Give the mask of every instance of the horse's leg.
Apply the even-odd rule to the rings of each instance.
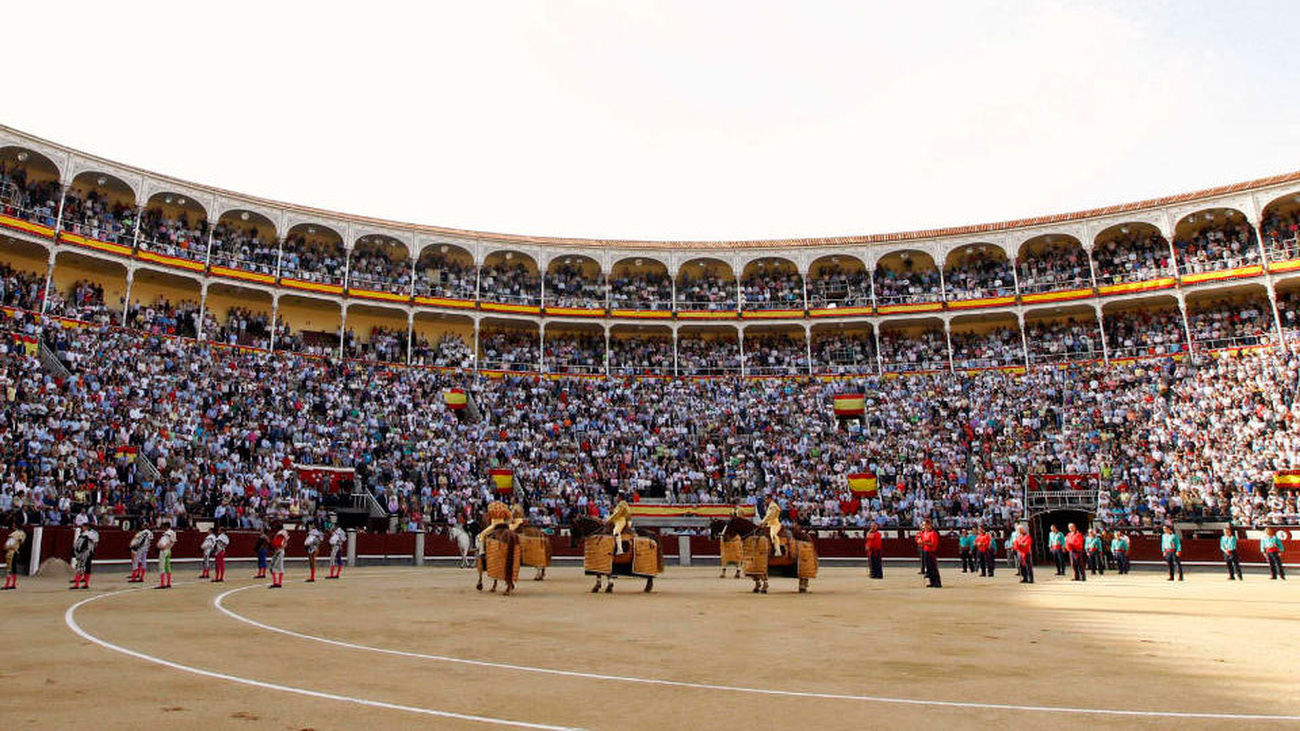
[[[483,587],[483,569],[481,565],[478,568],[478,578],[476,586],[476,590],[482,591]]]
[[[496,592],[497,588],[498,580],[494,579],[491,587],[489,591],[492,593]]]
[[[725,578],[726,574],[726,564],[722,564],[721,572],[719,578]]]
[[[762,581],[762,587],[760,593],[764,594],[768,593],[769,584],[768,579],[765,574]]]
[[[806,593],[808,590],[808,578],[800,578],[798,588],[799,593]]]
[[[736,579],[740,579],[741,577],[741,570],[739,566],[737,566],[735,570],[734,578]]]
[[[614,574],[610,573],[612,574],[607,575],[607,583],[605,589],[605,593],[612,593],[614,586]]]
[[[510,579],[506,579],[506,588],[504,592],[503,591],[503,596],[508,596],[512,594],[515,587],[514,582]]]
[[[596,574],[596,578],[595,583],[592,589],[591,588],[591,593],[598,593],[601,588],[602,578],[600,574]]]
[[[760,593],[761,585],[760,579],[756,574],[750,578],[753,578],[754,584],[752,591],[752,593]]]
[[[654,583],[654,578],[655,577],[651,576],[647,578],[646,584],[643,591],[646,593],[648,593],[652,591]]]

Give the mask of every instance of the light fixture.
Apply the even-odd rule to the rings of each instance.
[[[105,176],[101,176],[97,178],[97,184],[101,186],[103,186],[107,183],[107,179]]]
[[[514,253],[512,252],[506,252],[505,257],[506,260],[508,261],[513,259]]]
[[[1212,221],[1214,218],[1214,213],[1212,212],[1207,212],[1203,218],[1207,221]]]
[[[25,162],[29,158],[29,154],[25,151],[20,151],[17,155],[17,160],[20,162]]]
[[[313,227],[309,226],[307,230],[308,234],[310,234],[315,235],[316,231],[315,227]]]
[[[184,198],[178,198],[177,201],[177,205],[181,206],[185,205],[186,201]]]
[[[642,266],[643,260],[639,258],[638,258],[634,260],[634,265],[638,267]]]
[[[440,253],[444,254],[448,253],[449,249],[449,246],[444,244],[439,249]]]
[[[240,219],[243,221],[248,221],[250,217],[250,215],[248,212],[244,212],[240,214]]]
[[[1127,226],[1122,226],[1120,230],[1122,234],[1128,234],[1129,232],[1129,227]]]
[[[165,203],[169,205],[173,203],[173,199],[169,196],[165,198]]]

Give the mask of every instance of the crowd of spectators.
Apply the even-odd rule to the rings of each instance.
[[[759,335],[751,334],[747,335],[744,342],[745,374],[757,376],[782,376],[805,375],[809,373],[807,344],[802,337],[794,337],[785,333],[765,333]]]
[[[159,254],[193,261],[206,262],[208,238],[207,233],[208,228],[206,220],[197,215],[192,223],[189,214],[183,212],[176,218],[166,217],[160,208],[149,208],[144,211],[141,217],[139,249]]]
[[[412,347],[412,364],[419,366],[470,368],[474,365],[474,355],[471,346],[458,334],[449,332],[441,334],[433,344],[424,336],[417,332]]]
[[[870,331],[864,332],[843,332],[814,335],[812,343],[813,352],[814,372],[821,374],[856,374],[878,372],[880,367],[876,352],[875,335]]]
[[[673,375],[674,370],[672,338],[666,335],[657,337],[646,336],[612,337],[610,341],[610,371],[613,376]]]
[[[1030,294],[1049,291],[1092,288],[1092,275],[1087,252],[1072,239],[1056,240],[1045,241],[1040,247],[1022,249],[1018,262],[1019,287],[1022,294]]]
[[[681,310],[713,311],[728,310],[736,310],[738,305],[736,280],[730,278],[730,272],[724,274],[719,266],[713,265],[704,265],[699,271],[692,273],[692,268],[684,268],[680,276],[677,293],[677,308]]]
[[[28,310],[37,311],[41,309],[46,286],[46,277],[29,271],[17,269],[6,263],[0,262],[0,305]]]
[[[603,374],[605,370],[605,341],[603,333],[598,334],[573,332],[560,332],[548,330],[545,336],[545,345],[542,362],[543,370],[548,373],[567,374]]]
[[[903,372],[945,370],[950,369],[949,350],[945,334],[942,329],[928,329],[911,333],[899,330],[882,329],[880,333],[880,348],[884,371],[889,372]]]
[[[724,336],[714,337],[706,337],[687,335],[680,335],[678,339],[677,352],[677,371],[680,376],[707,376],[738,375],[742,372],[739,340]]]
[[[808,307],[813,308],[871,306],[871,279],[864,268],[849,269],[834,261],[830,264],[824,264],[815,268],[808,281]]]
[[[947,300],[956,300],[1016,296],[1015,273],[1011,264],[1004,256],[999,256],[992,247],[974,246],[965,250],[952,265],[945,268],[944,279]]]
[[[1170,356],[1186,352],[1188,348],[1187,334],[1181,311],[1175,307],[1163,309],[1127,310],[1105,314],[1104,321],[1110,358],[1127,358],[1157,356]]]
[[[604,309],[606,305],[606,296],[603,277],[598,271],[592,274],[586,274],[581,262],[566,259],[552,264],[546,275],[545,288],[545,302],[547,306],[592,309]]]
[[[615,275],[609,279],[611,309],[644,310],[670,310],[673,306],[673,288],[672,281],[666,270],[652,270],[629,272],[621,276]]]
[[[53,228],[55,226],[61,194],[59,184],[55,181],[39,182],[29,179],[26,170],[21,167],[8,168],[0,161],[0,211],[6,215]]]
[[[1203,227],[1192,234],[1174,238],[1174,245],[1180,275],[1234,268],[1257,264],[1260,260],[1260,252],[1253,229],[1248,223],[1241,221]]]
[[[102,284],[86,280],[79,280],[72,285],[65,294],[52,286],[49,295],[49,302],[45,310],[48,315],[92,322],[106,322],[111,318],[104,299],[104,292]]]
[[[952,355],[955,369],[963,369],[1021,367],[1025,365],[1022,338],[1018,328],[998,326],[984,331],[967,331],[955,330],[951,333]]]
[[[493,265],[484,265],[480,270],[480,300],[532,306],[541,306],[541,283],[536,273],[530,270],[522,263],[503,260]]]
[[[898,270],[884,266],[878,266],[875,271],[874,282],[876,301],[878,305],[918,302],[935,302],[942,301],[941,273],[931,265],[927,270],[916,267],[913,260],[909,258],[904,260],[902,268]]]
[[[355,246],[350,256],[347,285],[349,289],[367,289],[409,295],[412,281],[412,268],[409,260],[396,256],[400,252],[405,253],[400,247],[379,242],[363,240]]]
[[[1189,307],[1188,320],[1193,342],[1198,349],[1212,349],[1260,345],[1271,342],[1275,333],[1271,308],[1267,302],[1252,298],[1244,301],[1234,302],[1225,301],[1209,302],[1203,307]]]
[[[309,239],[300,233],[290,235],[284,243],[280,264],[280,277],[324,284],[342,286],[346,261],[346,253],[339,243],[315,239]]]
[[[242,528],[317,515],[327,500],[299,481],[294,463],[353,467],[360,487],[370,491],[409,528],[467,518],[494,495],[487,470],[503,465],[514,469],[520,498],[534,520],[555,525],[579,514],[604,514],[621,495],[660,497],[676,502],[758,502],[770,495],[801,522],[822,528],[912,525],[929,518],[944,528],[1006,525],[1024,516],[1020,490],[1031,473],[1097,474],[1102,488],[1100,521],[1114,525],[1151,527],[1169,519],[1229,519],[1249,526],[1298,520],[1294,494],[1272,489],[1273,472],[1300,464],[1300,361],[1279,350],[1233,358],[1150,359],[1111,367],[1093,362],[1014,375],[994,371],[861,377],[832,383],[805,379],[539,379],[531,376],[475,377],[468,373],[222,348],[159,335],[99,326],[58,330],[72,377],[55,378],[6,335],[41,327],[22,311],[0,323],[0,395],[0,512],[19,511],[28,521],[66,525],[85,512],[98,523],[168,519],[183,527],[202,517]],[[471,392],[482,416],[476,422],[430,406],[452,385]],[[830,409],[831,395],[844,390],[866,394],[866,413],[860,421],[838,423]],[[845,473],[874,472],[881,489],[869,498],[847,492]],[[687,337],[687,353],[724,351],[719,342]],[[153,478],[140,469],[146,460],[161,476]]]
[[[741,290],[743,294],[743,308],[749,310],[804,309],[803,279],[799,272],[791,266],[767,265],[760,261],[755,266],[753,271],[745,277],[741,284]]]
[[[1099,360],[1105,355],[1097,320],[1093,315],[1092,316],[1068,317],[1063,320],[1027,320],[1025,327],[1030,350],[1029,359],[1031,364],[1045,364]]]
[[[264,239],[257,226],[243,226],[227,223],[220,223],[214,228],[210,264],[267,275],[276,275],[280,249],[278,243],[274,238]]]
[[[471,300],[475,298],[476,291],[477,269],[471,264],[464,264],[438,253],[424,253],[416,265],[415,295]]]
[[[1134,231],[1125,233],[1122,229],[1119,234],[1096,246],[1093,253],[1098,285],[1104,285],[1143,281],[1174,276],[1174,270],[1170,263],[1170,249],[1165,239],[1158,233]]]
[[[1270,210],[1263,217],[1261,223],[1261,231],[1270,261],[1284,261],[1300,258],[1300,208],[1287,211]]]
[[[129,247],[133,245],[137,215],[136,209],[131,205],[113,201],[97,190],[84,191],[77,188],[69,188],[64,196],[62,225],[63,229],[74,234],[101,241]]]
[[[269,349],[271,345],[270,315],[265,312],[253,312],[243,307],[235,306],[227,310],[224,322],[218,322],[211,317],[204,323],[205,337],[217,343]]]
[[[480,343],[479,368],[489,370],[539,371],[539,336],[537,332],[522,330],[502,330],[496,331],[482,330],[479,337]]]

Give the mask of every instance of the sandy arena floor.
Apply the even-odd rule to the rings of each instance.
[[[23,579],[20,591],[0,593],[0,716],[4,727],[199,728],[349,729],[362,727],[663,729],[720,728],[743,721],[764,728],[840,729],[928,724],[935,728],[1076,724],[1107,728],[1300,727],[1296,674],[1300,667],[1300,581],[1274,582],[1253,573],[1242,585],[1210,573],[1190,574],[1184,583],[1167,584],[1159,574],[1109,575],[1081,586],[1040,572],[1038,585],[1022,588],[1008,571],[989,581],[946,570],[944,590],[924,590],[913,566],[888,566],[886,582],[869,582],[859,568],[824,568],[808,595],[794,594],[792,580],[773,580],[771,595],[753,596],[747,580],[717,579],[717,568],[670,568],[651,595],[639,593],[641,582],[620,580],[614,595],[587,594],[591,581],[576,568],[558,567],[543,584],[524,580],[516,597],[476,593],[472,572],[448,568],[361,568],[347,571],[343,580],[303,584],[301,567],[294,567],[283,590],[267,591],[246,566],[232,567],[226,584],[197,583],[192,572],[179,573],[170,592],[128,590],[121,573],[99,572],[92,592],[67,592],[65,579]],[[1285,718],[1237,718],[1234,714],[1289,716]],[[1170,712],[1235,716],[1174,716]]]

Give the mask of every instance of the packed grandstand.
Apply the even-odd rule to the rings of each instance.
[[[895,236],[741,244],[552,241],[389,224],[238,197],[123,167],[0,128],[0,387],[6,400],[0,431],[0,512],[45,525],[169,518],[182,527],[203,519],[242,529],[323,512],[323,496],[301,480],[297,464],[347,467],[404,531],[469,518],[498,492],[491,470],[512,470],[518,498],[541,525],[608,513],[620,496],[684,503],[758,503],[775,496],[790,517],[812,527],[913,526],[928,518],[941,527],[1008,526],[1025,516],[1024,487],[1033,474],[1094,475],[1100,487],[1097,521],[1118,526],[1157,526],[1169,520],[1225,519],[1244,526],[1300,523],[1297,491],[1276,488],[1276,475],[1300,467],[1300,360],[1292,351],[1300,320],[1300,247],[1300,175],[1053,219]],[[864,394],[861,420],[836,418],[833,395]],[[463,388],[477,407],[473,420],[445,407],[444,394]],[[873,492],[850,491],[846,475],[874,474]]]

